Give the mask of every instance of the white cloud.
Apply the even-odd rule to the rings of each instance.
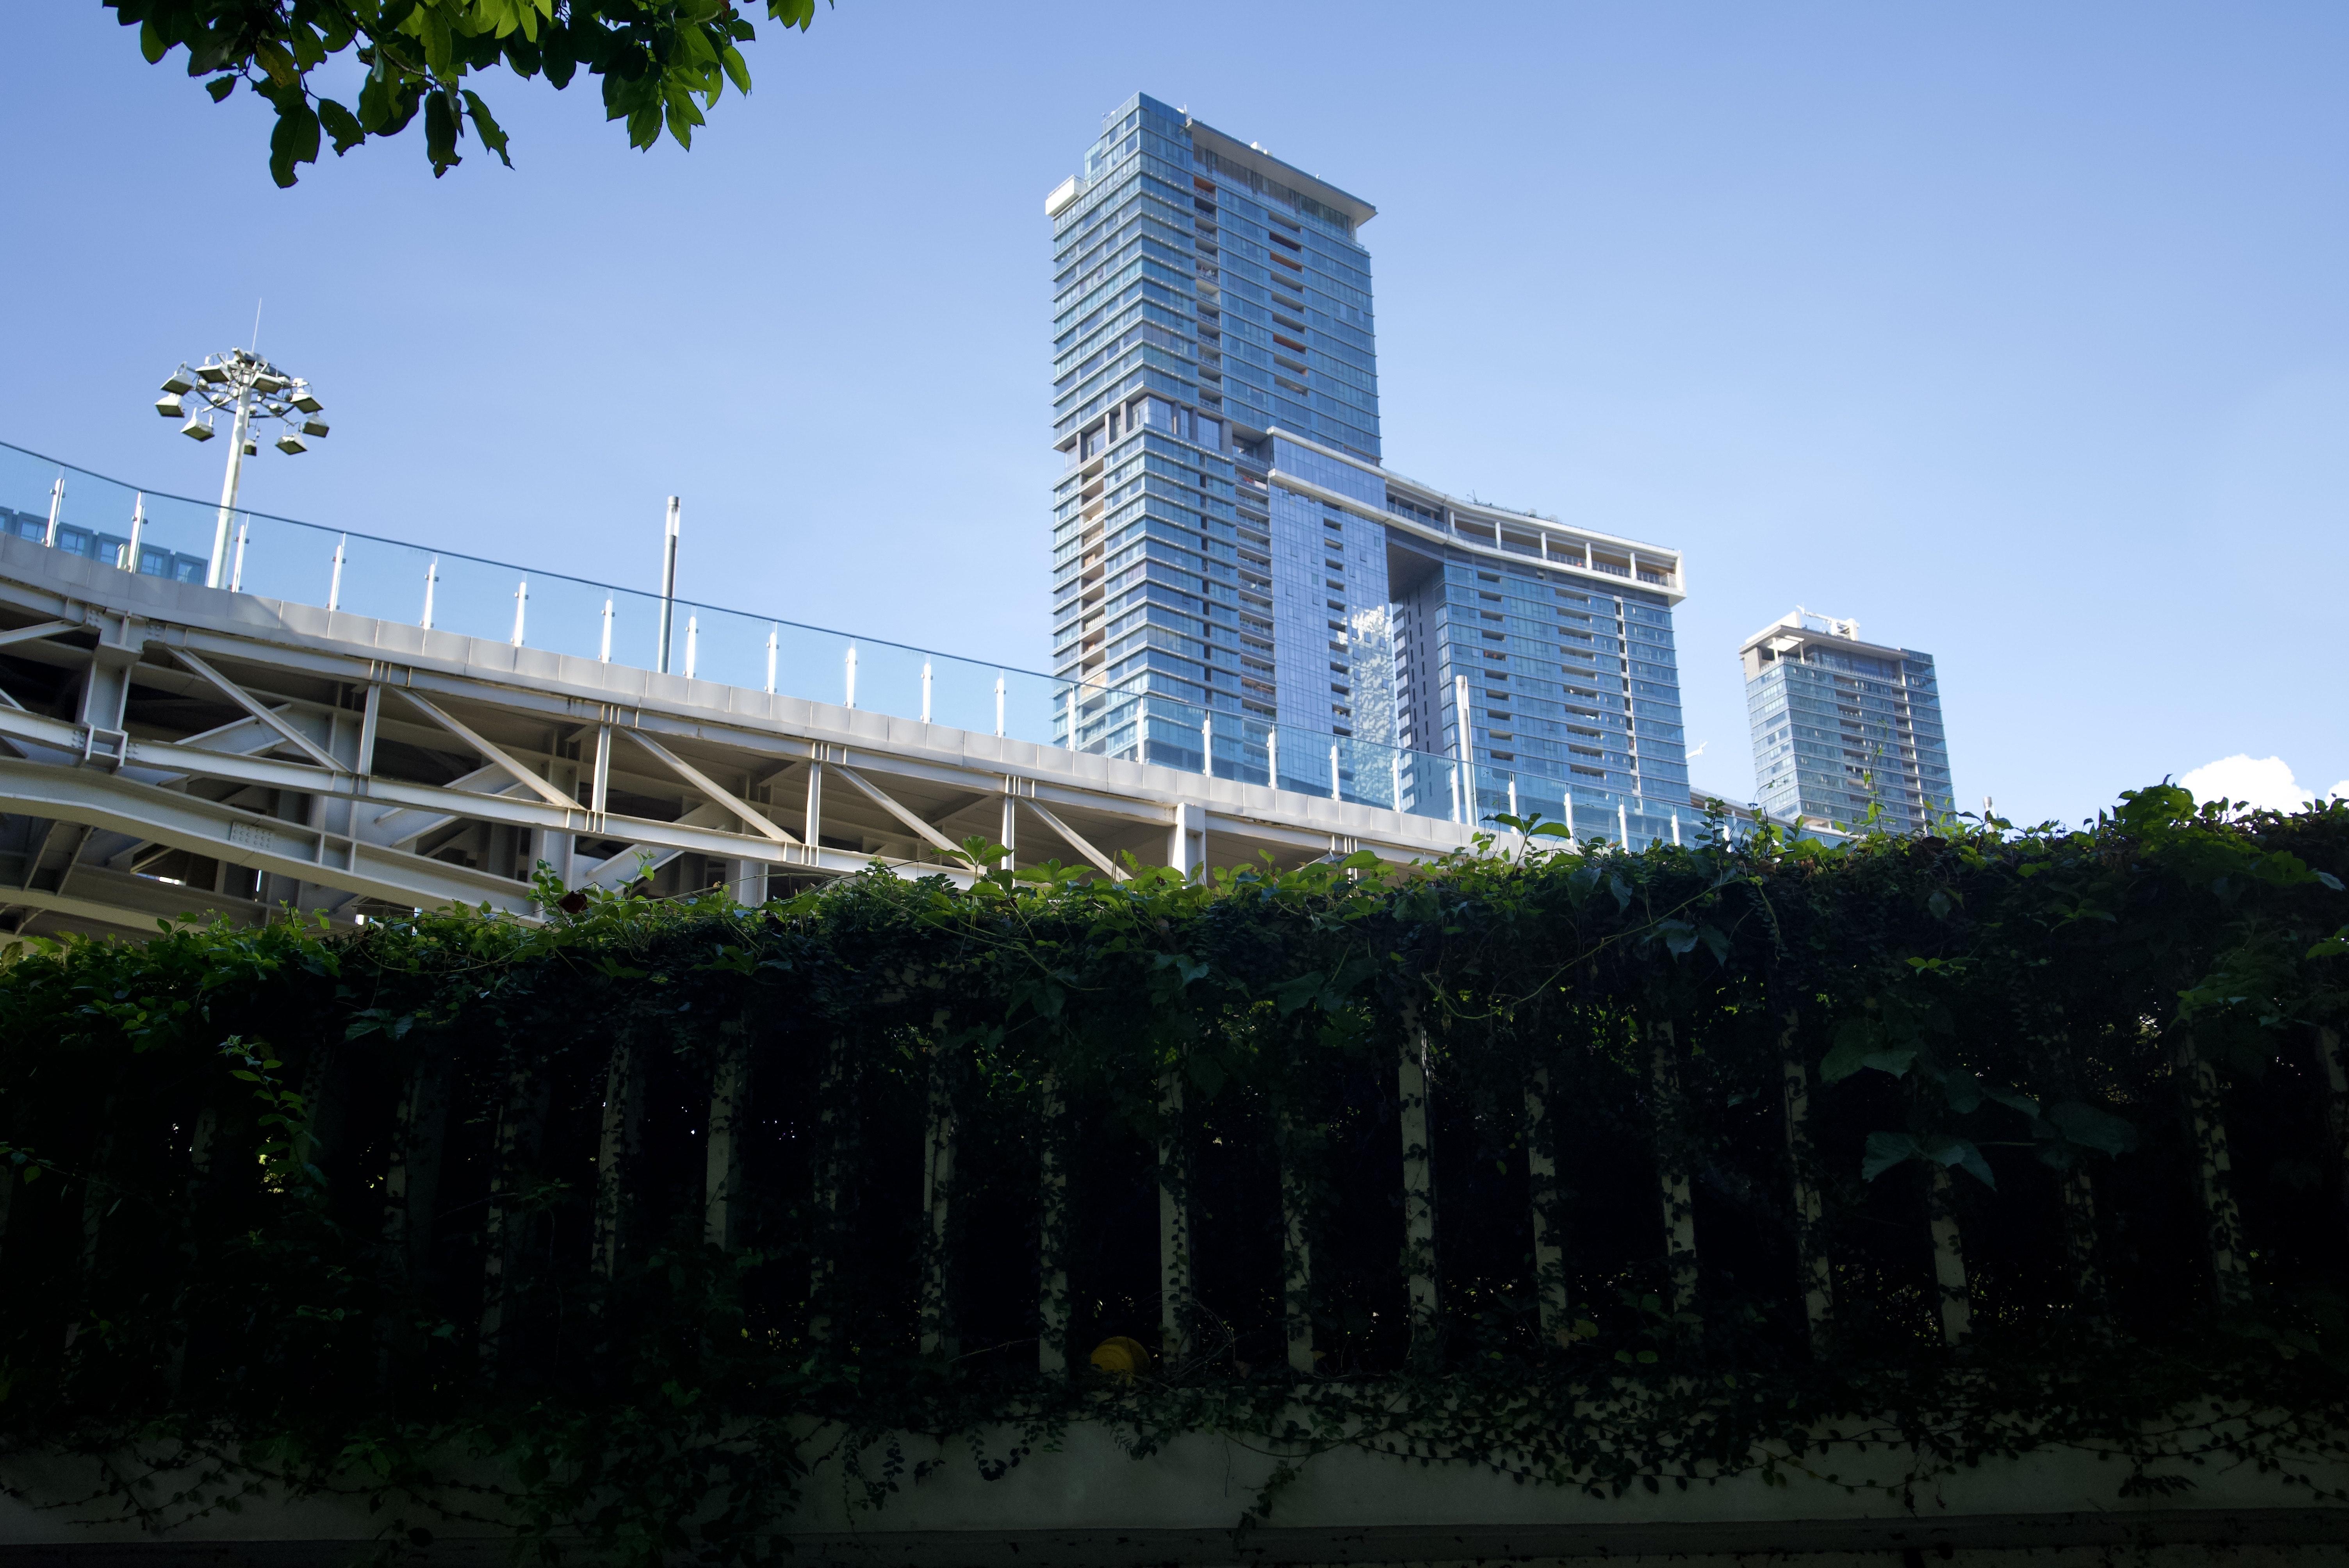
[[[2299,785],[2291,768],[2279,757],[2258,758],[2240,754],[2207,763],[2185,775],[2177,781],[2200,802],[2221,798],[2260,808],[2287,812],[2300,810],[2318,791]],[[2349,779],[2335,784],[2328,794],[2349,795]]]

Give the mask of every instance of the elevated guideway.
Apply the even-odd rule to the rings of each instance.
[[[533,916],[532,872],[543,861],[566,883],[679,892],[722,883],[753,902],[784,881],[852,874],[879,861],[904,875],[971,875],[949,852],[970,836],[1011,846],[1018,866],[1054,860],[1119,875],[1125,860],[1161,865],[1294,864],[1365,848],[1398,862],[1434,857],[1471,842],[1471,828],[1444,820],[1027,741],[131,572],[19,537],[0,539],[0,934],[151,933],[156,921],[209,910],[252,921],[286,905],[337,921],[457,902]]]

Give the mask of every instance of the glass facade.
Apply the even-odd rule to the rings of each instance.
[[[1742,649],[1760,808],[1771,816],[1824,826],[1857,824],[1875,807],[1880,825],[1893,832],[1915,831],[1955,810],[1933,659],[1927,654],[1861,642],[1857,624],[1797,610],[1748,639]]]
[[[1452,498],[1382,469],[1370,262],[1356,232],[1375,212],[1367,203],[1143,95],[1110,113],[1081,169],[1046,200],[1055,238],[1055,440],[1066,465],[1054,494],[1053,675],[1068,686],[1054,731],[1061,745],[1226,773],[1300,788],[1478,818],[1516,805],[1557,819],[1575,805],[1633,837],[1653,837],[1688,797],[1671,611],[1681,596],[1678,552]]]

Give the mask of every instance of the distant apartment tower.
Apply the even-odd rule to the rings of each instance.
[[[1873,805],[1879,808],[1881,825],[1895,832],[1916,830],[1955,809],[1933,659],[1927,654],[1861,641],[1857,622],[1821,616],[1799,608],[1747,639],[1742,650],[1760,806],[1772,816],[1819,824],[1857,824]]]
[[[1055,439],[1067,469],[1055,489],[1053,671],[1073,689],[1056,730],[1073,748],[1198,767],[1210,733],[1217,774],[1262,779],[1275,754],[1281,785],[1423,810],[1457,781],[1384,748],[1428,751],[1526,779],[1522,807],[1558,817],[1569,794],[1610,820],[1688,800],[1670,608],[1682,597],[1678,552],[1444,495],[1381,469],[1370,259],[1356,237],[1372,206],[1145,96],[1112,111],[1082,169],[1046,200],[1055,235]],[[1488,778],[1462,812],[1490,815],[1498,788]],[[1651,816],[1634,833],[1663,832]]]

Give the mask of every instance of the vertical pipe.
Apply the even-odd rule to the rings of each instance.
[[[995,733],[998,738],[1003,738],[1006,734],[1007,724],[1006,712],[1006,700],[1007,695],[1005,676],[999,672],[995,684],[996,713]]]
[[[431,629],[434,611],[434,593],[437,578],[437,556],[429,560],[425,583],[425,589],[420,627],[428,631]]]
[[[852,642],[846,649],[844,662],[844,676],[845,682],[844,707],[853,710],[856,706],[857,653],[855,645]]]
[[[1970,1290],[1960,1231],[1952,1203],[1952,1180],[1948,1166],[1936,1164],[1931,1168],[1929,1211],[1939,1314],[1944,1343],[1953,1346],[1961,1342],[1971,1330]]]
[[[685,678],[691,680],[696,677],[698,662],[698,616],[688,615],[685,671]]]
[[[1402,793],[1402,754],[1400,748],[1391,749],[1391,808],[1399,811],[1403,809]]]
[[[599,652],[599,662],[606,663],[610,662],[614,613],[614,601],[608,594],[601,616],[601,639]]]
[[[1278,727],[1276,723],[1268,726],[1266,743],[1268,758],[1268,786],[1276,789],[1279,789],[1278,768]]]
[[[680,498],[670,495],[667,499],[664,531],[657,673],[667,674],[670,667],[670,646],[673,632],[674,602],[678,546],[681,531]]]
[[[510,645],[520,649],[524,644],[527,595],[527,577],[520,580],[514,595],[515,614]]]
[[[1329,751],[1330,763],[1330,798],[1333,801],[1341,799],[1340,747],[1333,741]]]
[[[65,484],[64,473],[62,469],[54,483],[44,542],[47,547],[55,548],[57,541]]]
[[[803,825],[803,841],[812,852],[820,850],[822,841],[823,764],[820,758],[810,760]]]
[[[329,595],[326,607],[329,612],[338,611],[340,590],[346,559],[347,534],[339,537],[333,557]]]
[[[143,492],[135,492],[133,515],[129,540],[125,548],[124,569],[134,575],[139,574],[145,521],[143,503]]]
[[[1825,1233],[1822,1198],[1815,1178],[1815,1153],[1807,1124],[1807,1068],[1798,1051],[1798,1016],[1790,1010],[1785,1016],[1780,1043],[1784,1121],[1790,1167],[1795,1214],[1797,1279],[1803,1290],[1807,1329],[1814,1355],[1823,1354],[1832,1300],[1832,1276]]]
[[[1698,1279],[1698,1260],[1693,1218],[1692,1186],[1686,1156],[1690,1132],[1681,1088],[1675,1027],[1671,1020],[1652,1019],[1647,1026],[1651,1041],[1651,1087],[1659,1182],[1665,1229],[1667,1274],[1674,1313],[1694,1311]]]
[[[932,723],[932,689],[933,686],[932,663],[926,656],[922,668],[921,680],[921,722],[926,725]]]
[[[1549,1107],[1549,1076],[1547,1065],[1537,1065],[1529,1073],[1524,1098],[1524,1132],[1532,1220],[1533,1251],[1539,1334],[1544,1340],[1564,1343],[1569,1305],[1565,1271],[1562,1222],[1557,1207],[1556,1119]]]
[[[602,817],[608,810],[608,790],[613,737],[612,727],[607,723],[597,727],[595,751],[594,759],[589,810],[597,816]]]
[[[1415,1350],[1432,1347],[1437,1305],[1434,1245],[1434,1225],[1425,1062],[1429,1040],[1414,1012],[1408,1012],[1397,1068],[1399,1125],[1402,1167],[1404,1251],[1412,1340]]]
[[[1680,819],[1676,809],[1671,813],[1671,841],[1675,848],[1682,844]]]
[[[1159,1253],[1162,1290],[1162,1354],[1168,1364],[1177,1362],[1186,1348],[1190,1330],[1191,1250],[1188,1196],[1188,1171],[1182,1130],[1185,1104],[1180,1067],[1168,1071],[1161,1078],[1158,1109],[1160,1120],[1156,1153],[1159,1196],[1160,1239]]]
[[[1462,821],[1462,795],[1460,765],[1454,760],[1449,771],[1451,792],[1451,810],[1450,820],[1455,824]]]
[[[1630,849],[1630,833],[1628,823],[1628,808],[1626,803],[1619,798],[1618,809],[1619,821],[1619,841],[1621,848],[1627,851]]]
[[[776,690],[779,645],[779,625],[771,623],[770,635],[766,646],[766,666],[765,691],[771,696]]]
[[[242,576],[246,547],[249,538],[249,520],[242,520],[238,526],[230,587],[233,592],[242,592]]]
[[[1214,758],[1212,715],[1204,716],[1201,727],[1203,748],[1203,776],[1213,779],[1214,775]]]
[[[1564,791],[1565,823],[1569,842],[1575,840],[1576,833],[1574,816],[1574,804],[1570,785]]]
[[[1011,791],[1011,781],[1007,779],[1007,788],[1001,802],[1001,830],[999,842],[1006,852],[999,863],[999,869],[1009,872],[1015,869],[1015,858],[1017,829],[1017,798]]]

